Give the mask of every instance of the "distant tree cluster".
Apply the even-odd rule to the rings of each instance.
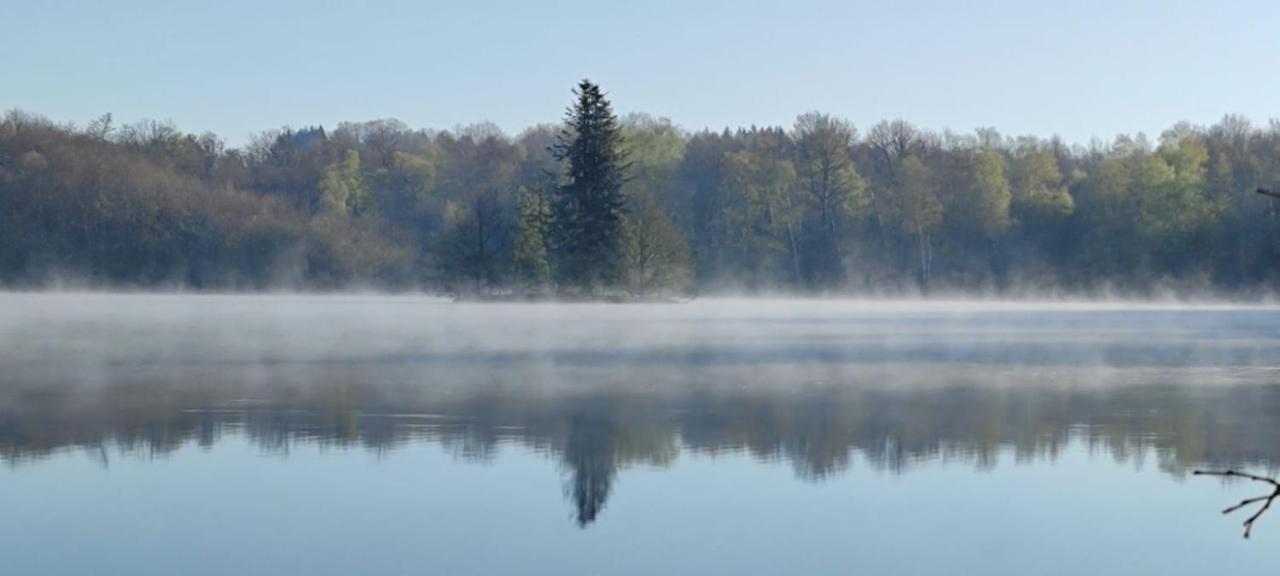
[[[337,288],[362,282],[401,283],[412,254],[380,233],[375,220],[304,208],[282,195],[263,193],[246,184],[254,182],[260,159],[224,147],[214,135],[183,135],[168,125],[148,122],[115,130],[106,116],[84,130],[56,126],[43,119],[13,112],[0,119],[0,283],[20,286],[65,280],[110,286],[263,289],[271,287]],[[317,178],[317,192],[327,182]]]
[[[687,133],[666,120],[638,114],[618,120],[600,88],[584,80],[563,124],[530,127],[513,139],[490,123],[443,131],[413,130],[394,119],[265,132],[243,149],[228,149],[217,136],[185,134],[161,122],[116,127],[107,115],[84,128],[59,125],[16,111],[0,120],[0,282],[37,283],[65,275],[108,284],[254,288],[286,284],[324,288],[363,284],[427,289],[466,295],[614,295],[647,298],[696,292],[821,293],[1039,292],[1147,294],[1159,289],[1261,294],[1280,280],[1280,200],[1253,193],[1255,188],[1280,186],[1280,122],[1259,128],[1233,115],[1208,128],[1177,124],[1153,142],[1141,135],[1083,147],[1032,137],[1008,138],[988,129],[965,135],[924,131],[902,120],[882,122],[861,133],[845,120],[815,111],[801,115],[792,126]]]

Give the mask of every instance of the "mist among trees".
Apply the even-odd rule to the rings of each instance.
[[[163,121],[117,126],[108,114],[84,126],[63,125],[17,110],[0,118],[0,284],[19,287],[78,281],[92,286],[230,289],[371,287],[436,291],[467,296],[609,296],[647,299],[718,292],[835,294],[1028,293],[1148,295],[1156,291],[1256,295],[1274,288],[1280,270],[1280,200],[1254,194],[1254,188],[1280,185],[1280,122],[1259,126],[1232,115],[1209,127],[1177,124],[1153,139],[1138,134],[1083,146],[1032,136],[1009,137],[987,128],[972,134],[930,131],[898,118],[861,128],[828,113],[803,112],[792,125],[689,132],[662,118],[638,114],[617,118],[603,89],[584,80],[561,123],[533,126],[512,137],[486,122],[441,131],[413,129],[394,119],[264,131],[243,148],[229,148],[216,134],[188,134]]]

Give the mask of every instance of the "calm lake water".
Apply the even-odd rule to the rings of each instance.
[[[1240,537],[1248,510],[1223,517],[1223,507],[1270,492],[1267,486],[1190,475],[1192,469],[1234,467],[1265,475],[1280,465],[1280,308],[1038,304],[708,300],[669,305],[458,304],[416,297],[7,294],[0,304],[0,574],[66,574],[1185,574],[1259,573],[1280,567],[1280,511],[1260,518],[1250,541]]]

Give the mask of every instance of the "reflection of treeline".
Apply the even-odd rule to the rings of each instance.
[[[1054,456],[1072,441],[1082,441],[1122,459],[1154,451],[1162,466],[1177,472],[1195,465],[1271,465],[1280,460],[1280,429],[1274,422],[1280,412],[1280,389],[1268,386],[1185,387],[1152,385],[1099,389],[964,386],[915,390],[821,388],[792,393],[703,391],[684,394],[652,394],[593,392],[539,396],[495,392],[393,400],[358,386],[336,386],[300,396],[294,393],[241,405],[197,388],[123,388],[92,395],[26,395],[0,403],[0,454],[15,462],[69,448],[109,445],[164,454],[193,441],[209,447],[225,434],[242,434],[267,451],[286,451],[295,443],[390,449],[407,442],[437,442],[466,459],[487,460],[504,444],[515,443],[546,451],[568,460],[667,463],[683,449],[698,452],[744,451],[763,459],[788,461],[805,478],[819,478],[845,469],[856,451],[877,468],[903,472],[915,462],[942,456],[989,466],[1006,450],[1020,460]]]
[[[1280,213],[1276,200],[1252,193],[1255,186],[1276,186],[1280,177],[1280,131],[1230,116],[1210,127],[1174,126],[1154,141],[1126,136],[1084,148],[1032,137],[1006,138],[989,129],[966,135],[927,132],[901,121],[879,123],[863,133],[838,118],[810,112],[790,126],[691,133],[642,114],[622,121],[620,146],[630,167],[622,195],[629,199],[627,266],[643,271],[654,250],[682,263],[691,253],[699,289],[742,287],[754,290],[1012,289],[1023,286],[1144,291],[1163,281],[1174,286],[1254,291],[1274,284],[1280,265]],[[411,129],[394,119],[262,133],[243,149],[229,149],[215,136],[185,134],[168,125],[149,122],[116,128],[106,117],[80,130],[14,112],[0,121],[0,281],[41,281],[60,271],[110,283],[259,287],[277,283],[331,286],[361,282],[458,290],[501,291],[547,278],[543,232],[554,211],[547,194],[563,183],[563,166],[550,151],[561,126],[538,125],[512,137],[485,123],[442,132]],[[649,271],[635,281],[679,283]]]
[[[193,443],[210,448],[226,435],[242,436],[266,452],[286,454],[296,445],[348,446],[383,452],[408,443],[436,443],[465,460],[488,461],[506,445],[519,445],[551,456],[566,470],[565,495],[573,504],[579,525],[589,525],[604,508],[619,471],[631,465],[667,466],[683,451],[705,454],[744,452],[764,461],[787,461],[801,478],[816,480],[847,470],[856,453],[876,469],[902,473],[914,463],[940,458],[990,467],[1010,451],[1018,461],[1055,457],[1071,443],[1081,442],[1121,460],[1155,455],[1161,468],[1178,475],[1197,465],[1274,467],[1280,459],[1280,389],[1269,386],[1184,387],[1171,385],[1089,389],[966,386],[904,390],[830,388],[784,393],[693,392],[677,395],[596,392],[524,396],[500,390],[461,395],[386,394],[368,387],[323,384],[304,394],[296,390],[242,404],[203,387],[121,386],[91,394],[19,394],[0,401],[0,457],[14,464],[77,448],[108,464],[116,451],[163,455]]]

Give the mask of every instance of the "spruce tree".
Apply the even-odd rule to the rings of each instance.
[[[628,166],[621,148],[622,138],[620,124],[601,88],[584,79],[574,92],[578,99],[566,112],[565,125],[552,149],[553,154],[566,168],[562,183],[557,186],[553,204],[557,278],[562,288],[583,292],[614,288],[621,280],[623,233],[626,199],[622,191]]]

